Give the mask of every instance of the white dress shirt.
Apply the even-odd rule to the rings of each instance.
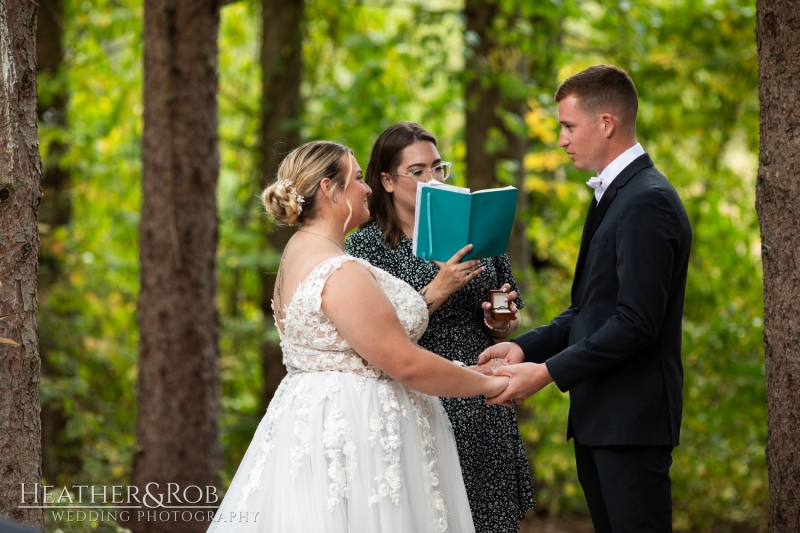
[[[620,172],[636,159],[646,153],[640,143],[638,143],[621,154],[614,160],[596,177],[591,178],[586,184],[595,189],[595,197],[598,204],[602,196],[614,179],[618,176]]]

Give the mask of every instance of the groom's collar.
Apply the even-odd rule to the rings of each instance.
[[[606,188],[619,175],[621,171],[637,158],[646,152],[643,148],[640,143],[637,143],[621,153],[600,172],[598,176],[603,182]]]
[[[625,186],[630,179],[637,173],[645,168],[654,166],[653,162],[646,152],[640,155],[621,170],[614,180],[614,188],[618,189]]]

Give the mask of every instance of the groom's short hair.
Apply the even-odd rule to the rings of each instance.
[[[634,83],[626,71],[613,65],[605,64],[590,66],[568,78],[559,86],[554,98],[558,102],[569,96],[575,96],[578,101],[577,108],[589,114],[601,114],[607,112],[617,115],[625,123],[620,125],[634,133],[638,104],[638,98]]]

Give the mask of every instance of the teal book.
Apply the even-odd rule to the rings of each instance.
[[[459,250],[468,244],[473,244],[473,249],[465,256],[464,260],[488,258],[506,253],[516,209],[518,190],[514,187],[483,190],[471,193],[469,189],[433,183],[418,183],[413,248],[414,254],[422,259],[446,262]]]

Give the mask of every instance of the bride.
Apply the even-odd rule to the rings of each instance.
[[[208,532],[236,532],[305,533],[316,532],[474,532],[452,430],[438,397],[496,396],[506,388],[507,378],[491,377],[463,368],[415,345],[426,328],[428,316],[425,300],[404,282],[362,260],[343,254],[344,235],[370,217],[365,198],[372,192],[362,179],[362,172],[350,149],[333,142],[317,141],[296,148],[282,161],[276,181],[261,194],[267,211],[280,224],[301,225],[285,248],[275,287],[273,304],[283,352],[283,361],[288,370],[254,436]]]

